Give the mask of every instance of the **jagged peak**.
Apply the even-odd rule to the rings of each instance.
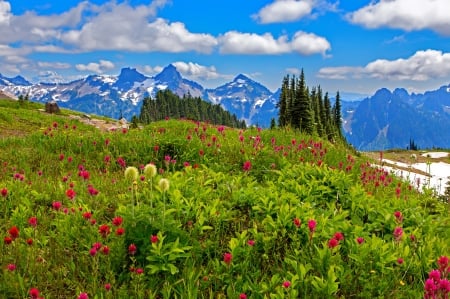
[[[181,75],[173,64],[170,64],[164,68],[160,73],[155,76],[155,80],[163,82],[169,82],[173,81],[178,82],[182,80],[182,76]]]

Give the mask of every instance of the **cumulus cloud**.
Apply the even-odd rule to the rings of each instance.
[[[37,62],[37,66],[40,68],[44,68],[59,69],[68,69],[72,66],[68,63],[58,62],[43,62],[39,61],[41,62]]]
[[[290,42],[286,35],[283,35],[276,39],[269,32],[262,35],[251,33],[243,33],[235,31],[229,31],[219,38],[220,52],[226,54],[281,54],[293,52],[297,52],[304,55],[310,55],[320,53],[324,55],[331,48],[329,42],[324,38],[311,33],[307,33],[300,31],[296,33]]]
[[[187,77],[199,79],[204,80],[210,80],[214,79],[223,78],[224,75],[219,74],[214,66],[204,66],[197,63],[189,62],[184,62],[178,61],[180,62],[174,62],[173,64],[182,75]]]
[[[288,22],[296,21],[306,16],[311,14],[313,7],[313,0],[278,0],[265,6],[255,15],[252,17],[259,22],[265,24],[269,23]]]
[[[427,29],[431,29],[444,35],[450,35],[450,8],[448,0],[431,0],[427,1],[419,0],[380,0],[375,2],[373,1],[368,5],[358,10],[347,15],[348,20],[353,23],[361,25],[367,28],[376,28],[385,27],[402,29],[408,31]]]
[[[81,71],[85,71],[94,72],[100,74],[106,71],[114,68],[116,66],[110,61],[105,60],[101,60],[97,63],[93,62],[86,64],[78,64],[75,66],[77,70]]]
[[[159,18],[149,23],[148,19],[152,17],[155,12],[153,5],[132,7],[126,3],[121,4],[111,4],[103,6],[99,8],[97,14],[82,26],[82,28],[68,31],[61,34],[61,40],[65,43],[72,45],[85,51],[100,50],[119,50],[143,52],[156,51],[171,52],[175,52],[195,51],[208,54],[217,43],[216,39],[211,35],[203,33],[192,33],[187,29],[183,23],[177,22],[170,23],[163,19]]]
[[[351,67],[347,66],[339,67],[331,67],[323,68],[319,70],[318,76],[322,78],[337,79],[342,79],[367,77],[390,80],[402,80],[423,81],[450,76],[450,53],[444,53],[440,51],[428,49],[430,50],[418,51],[413,55],[405,59],[401,58],[394,60],[379,59],[369,63],[363,67]]]
[[[10,21],[11,17],[11,7],[9,2],[2,1],[0,0],[0,25],[8,25]]]
[[[331,49],[330,43],[324,38],[316,35],[312,33],[308,33],[300,31],[294,35],[292,42],[292,49],[301,54],[306,55],[310,55],[320,53],[325,56],[326,52]]]

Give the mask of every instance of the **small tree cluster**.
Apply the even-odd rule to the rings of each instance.
[[[147,124],[151,122],[162,120],[168,117],[177,119],[182,118],[201,121],[207,121],[213,124],[217,124],[240,128],[245,128],[246,126],[245,121],[241,121],[234,115],[225,110],[219,105],[215,105],[207,102],[198,97],[193,97],[190,95],[186,95],[182,98],[175,94],[169,90],[157,91],[155,99],[150,98],[145,98],[140,112],[139,119],[143,124]]]
[[[279,117],[278,121],[280,127],[284,127],[289,126],[300,130],[310,134],[317,134],[330,140],[340,139],[344,138],[341,131],[342,124],[341,113],[341,105],[339,92],[337,92],[334,105],[332,105],[327,92],[325,95],[320,87],[313,87],[310,92],[306,84],[303,69],[299,78],[287,76],[284,77],[282,84],[280,97],[278,105],[279,111]]]

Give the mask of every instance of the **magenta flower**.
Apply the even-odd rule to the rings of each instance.
[[[328,247],[332,249],[338,246],[339,245],[339,241],[335,238],[334,237],[330,239],[328,243]]]
[[[308,223],[308,227],[311,233],[313,233],[316,229],[317,223],[316,221],[312,219],[313,220],[309,220]]]
[[[293,222],[296,227],[299,228],[301,225],[301,220],[298,218],[294,218]]]
[[[137,249],[136,245],[134,244],[130,244],[128,248],[128,252],[130,255],[134,255],[136,253]]]
[[[356,240],[358,244],[361,244],[365,242],[363,241],[365,241],[363,237],[358,237]]]
[[[403,235],[403,229],[400,227],[396,227],[393,232],[393,235],[396,241],[401,241],[401,239]]]
[[[247,161],[244,162],[243,167],[243,171],[248,171],[250,170],[252,166],[251,162],[247,160]]]
[[[233,257],[231,253],[228,252],[224,254],[223,259],[223,260],[227,265],[231,264]]]
[[[158,236],[156,235],[152,235],[150,238],[151,243],[157,243],[159,240]]]
[[[89,298],[87,293],[83,292],[78,296],[78,299],[88,299]]]
[[[284,281],[282,284],[283,287],[285,288],[289,288],[291,286],[291,282],[289,281]]]
[[[12,272],[13,271],[16,269],[16,265],[14,264],[8,264],[7,269]]]

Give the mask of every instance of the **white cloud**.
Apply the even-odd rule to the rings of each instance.
[[[350,22],[361,25],[368,28],[377,28],[384,27],[397,28],[409,31],[427,29],[431,29],[445,35],[450,35],[450,2],[447,0],[381,0],[377,1],[373,1],[368,5],[358,10],[347,15]]]
[[[1,1],[0,2],[0,25],[8,25],[10,21],[11,17],[11,7],[9,2]]]
[[[329,42],[324,38],[311,33],[307,33],[300,31],[296,33],[291,41],[289,41],[287,36],[283,35],[276,39],[269,32],[262,35],[251,33],[243,33],[235,31],[229,31],[219,38],[220,48],[220,52],[226,54],[281,54],[295,52],[305,55],[310,55],[318,53],[325,54],[325,52],[331,48]]]
[[[44,68],[59,69],[68,69],[72,66],[68,63],[58,62],[37,62],[37,66],[40,68]]]
[[[217,43],[216,39],[212,35],[201,33],[192,33],[188,31],[183,23],[177,22],[170,23],[163,19],[159,18],[149,23],[148,19],[154,17],[155,12],[154,5],[133,7],[125,3],[120,4],[110,3],[111,4],[99,7],[95,15],[79,29],[76,29],[65,32],[61,35],[61,40],[66,43],[85,51],[102,50],[120,50],[142,52],[156,51],[175,52],[196,51],[202,53],[209,53]]]
[[[91,72],[100,73],[99,74],[104,72],[107,70],[113,69],[116,66],[110,61],[104,60],[100,60],[99,63],[92,62],[87,64],[78,64],[75,66],[77,70],[82,71],[87,71]]]
[[[38,75],[34,78],[32,79],[36,82],[53,83],[60,83],[65,82],[65,78],[61,75],[56,72],[52,71],[40,71]]]
[[[423,81],[450,76],[450,53],[443,53],[442,51],[430,50],[418,51],[413,55],[405,59],[401,58],[394,60],[379,59],[369,63],[363,67],[352,67],[348,66],[323,68],[319,70],[318,77],[333,79],[346,79],[351,77],[355,78],[368,77],[380,79],[402,81],[400,80]]]
[[[330,43],[324,38],[316,35],[312,33],[308,33],[300,31],[294,35],[292,42],[292,49],[301,54],[306,55],[310,55],[320,53],[325,56],[327,51],[331,49]]]
[[[301,73],[301,69],[295,68],[287,68],[285,69],[286,73],[296,75],[300,75]]]
[[[313,0],[278,0],[265,6],[253,17],[259,22],[265,24],[270,23],[285,22],[289,22],[296,21],[306,16],[311,14],[313,7]]]
[[[224,77],[223,75],[219,74],[214,66],[204,66],[197,63],[189,62],[184,62],[178,61],[180,62],[174,62],[173,64],[182,75],[187,77],[204,80],[208,80],[220,78]]]

